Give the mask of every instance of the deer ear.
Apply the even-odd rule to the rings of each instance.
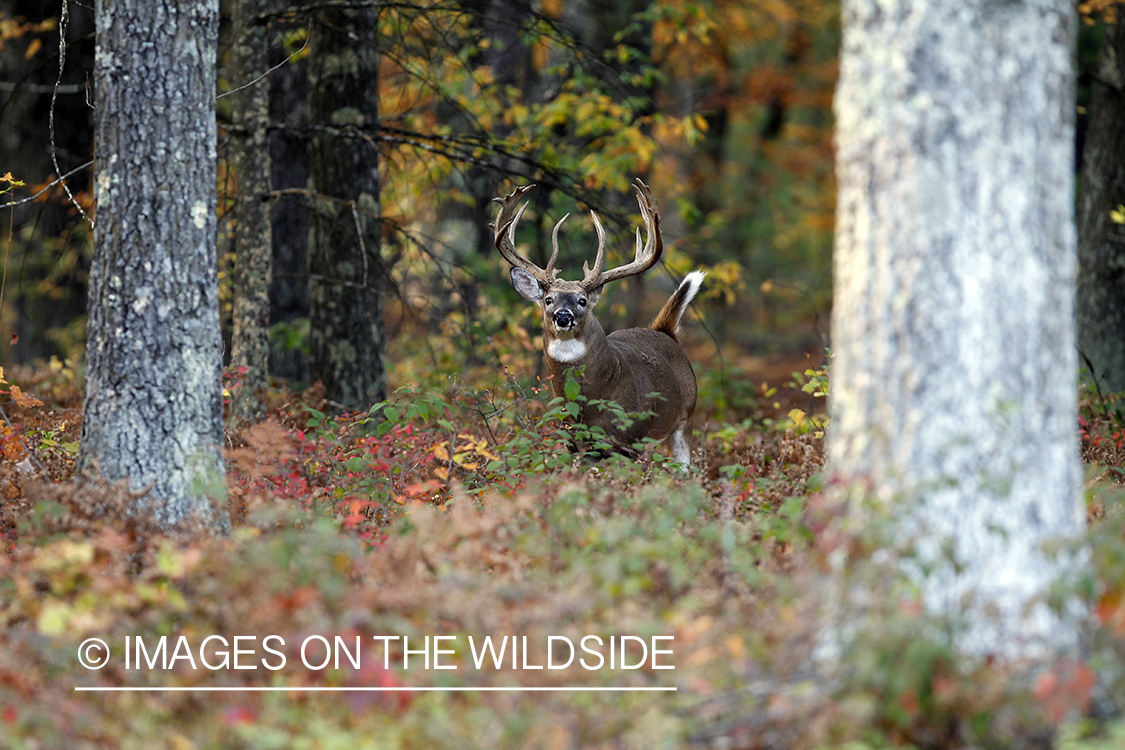
[[[593,308],[599,300],[605,286],[599,286],[587,293],[587,300],[589,308]]]
[[[531,301],[538,301],[543,297],[544,292],[538,281],[529,273],[523,269],[518,267],[513,267],[510,272],[511,280],[515,289],[525,298]]]

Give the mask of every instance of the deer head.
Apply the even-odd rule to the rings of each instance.
[[[628,446],[645,436],[660,440],[670,436],[674,457],[685,466],[691,462],[686,440],[696,400],[696,381],[690,363],[678,344],[677,333],[681,316],[701,285],[703,273],[690,273],[648,328],[627,329],[607,335],[592,312],[606,283],[642,273],[658,263],[663,251],[659,213],[650,189],[639,178],[634,186],[647,237],[643,245],[639,227],[636,231],[636,245],[633,262],[610,270],[604,268],[607,235],[595,212],[590,212],[599,242],[593,267],[584,262],[582,281],[561,280],[555,265],[559,257],[558,232],[569,213],[556,223],[552,232],[552,254],[544,269],[524,257],[515,247],[515,229],[528,203],[518,205],[519,200],[533,185],[517,188],[511,195],[495,199],[501,207],[494,226],[496,248],[512,266],[510,276],[518,293],[542,307],[545,353],[555,395],[562,395],[568,370],[582,367],[581,393],[588,400],[581,417],[586,424],[602,426],[622,451],[628,452]],[[615,402],[630,413],[653,413],[625,427],[615,423],[611,412],[589,407],[590,400]]]

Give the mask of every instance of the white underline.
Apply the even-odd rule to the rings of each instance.
[[[174,687],[80,687],[76,686],[73,690],[81,692],[597,692],[660,692],[677,691],[678,687],[503,687],[329,687],[323,686],[301,687],[234,687],[230,686]]]

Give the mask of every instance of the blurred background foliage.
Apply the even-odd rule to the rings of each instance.
[[[563,266],[572,277],[594,247],[586,210],[596,209],[607,221],[618,263],[631,251],[633,228],[640,224],[626,186],[638,175],[652,184],[662,205],[667,252],[661,270],[610,288],[598,314],[608,329],[645,324],[681,276],[699,266],[710,272],[687,340],[697,364],[718,369],[720,385],[744,370],[775,381],[819,357],[826,340],[831,288],[831,234],[834,204],[831,103],[839,32],[837,3],[811,0],[752,2],[517,2],[513,0],[399,3],[379,15],[380,123],[362,134],[380,148],[384,256],[394,282],[386,307],[390,387],[430,384],[453,373],[499,374],[505,367],[530,378],[539,372],[537,318],[509,286],[506,266],[491,246],[491,198],[529,181],[538,183],[519,241],[534,259],[541,254],[546,231],[562,213],[580,211],[562,232]],[[49,115],[56,77],[54,150],[62,173],[83,165],[92,155],[91,111],[85,85],[92,73],[93,10],[75,5],[66,30],[67,61],[58,71],[58,3],[4,0],[0,4],[0,169],[28,183],[5,198],[22,200],[54,177]],[[80,368],[84,342],[85,286],[91,248],[91,228],[56,185],[34,200],[4,211],[6,281],[0,313],[0,360],[12,364],[57,358]],[[309,131],[303,76],[311,18],[298,4],[260,3],[271,31],[271,64],[283,64],[261,84],[270,86],[275,250],[271,339],[275,375],[295,386],[307,386],[307,293],[302,289],[306,168],[303,142]],[[219,190],[224,319],[229,335],[235,249],[228,195],[235,176],[228,171],[230,98],[220,97]],[[255,75],[233,69],[229,23],[223,23],[219,91],[229,91]],[[79,203],[90,209],[92,176],[88,167],[67,180]],[[222,3],[225,20],[236,0]]]
[[[364,134],[382,155],[383,256],[392,274],[386,313],[390,386],[429,385],[456,372],[497,379],[505,367],[530,379],[540,374],[537,316],[509,287],[506,263],[491,249],[491,198],[520,184],[538,183],[520,244],[541,261],[547,230],[562,213],[597,209],[607,221],[619,261],[629,250],[637,218],[626,186],[638,175],[653,185],[662,206],[667,252],[661,269],[610,288],[598,314],[608,329],[644,324],[679,278],[698,266],[710,272],[686,341],[699,371],[716,384],[716,409],[729,407],[736,380],[779,383],[792,372],[821,363],[828,342],[834,205],[832,106],[839,37],[839,3],[832,0],[634,0],[606,5],[585,0],[461,0],[394,4],[380,13],[380,123]],[[59,71],[59,3],[36,0],[0,0],[0,170],[27,184],[4,193],[4,204],[36,194],[62,170],[79,206],[92,210],[92,124],[89,82],[93,67],[93,8],[75,4],[66,27],[66,65]],[[88,224],[58,184],[33,200],[3,211],[4,266],[0,294],[0,360],[9,365],[57,358],[81,369],[85,332],[85,286],[93,236]],[[307,206],[307,86],[304,80],[311,16],[300,4],[258,2],[270,32],[271,92],[271,156],[274,176],[274,277],[271,289],[271,372],[281,381],[304,388],[308,381]],[[1091,76],[1112,2],[1093,0],[1080,5],[1078,153]],[[229,344],[234,248],[230,200],[219,201],[224,317]],[[593,248],[593,234],[585,215],[563,229],[564,267],[572,276]],[[224,0],[219,89],[228,92],[258,73],[232,69],[230,12],[236,0]],[[227,170],[231,97],[221,97],[218,190],[226,197],[236,176]]]

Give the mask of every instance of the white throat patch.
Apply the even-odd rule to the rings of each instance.
[[[547,349],[547,355],[559,362],[569,363],[578,361],[585,356],[587,349],[583,342],[574,338],[567,339],[555,339],[549,342]]]

